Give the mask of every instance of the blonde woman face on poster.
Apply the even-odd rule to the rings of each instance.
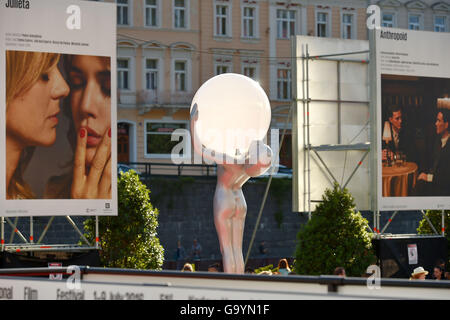
[[[56,127],[58,124],[58,116],[60,112],[60,99],[68,95],[69,91],[69,87],[63,78],[56,65],[50,69],[42,73],[36,82],[31,86],[29,90],[14,98],[7,106],[6,117],[7,136],[23,147],[32,146],[49,146],[53,145],[56,139]]]
[[[6,175],[7,199],[25,199],[34,198],[34,194],[22,176],[30,158],[30,154],[24,156],[27,147],[43,146],[47,147],[53,145],[56,140],[56,128],[58,124],[58,116],[60,112],[60,99],[68,95],[69,88],[57,67],[60,56],[54,53],[7,51],[6,56]]]
[[[111,91],[110,59],[105,57],[85,56],[72,56],[69,69],[69,80],[71,89],[70,104],[75,128],[78,134],[74,163],[74,171],[72,189],[72,198],[111,198],[111,192]]]

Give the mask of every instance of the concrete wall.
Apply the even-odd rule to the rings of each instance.
[[[173,260],[176,248],[176,243],[179,239],[189,253],[194,238],[198,239],[203,248],[202,258],[206,260],[221,260],[221,254],[213,220],[213,199],[216,182],[214,178],[197,180],[187,179],[180,180],[176,177],[155,179],[149,182],[151,193],[150,197],[153,205],[159,209],[159,219],[158,237],[165,250],[165,261]],[[296,245],[296,236],[302,224],[306,223],[308,214],[292,213],[291,209],[292,201],[290,187],[280,205],[270,191],[269,193],[252,248],[250,258],[260,259],[258,251],[259,243],[264,240],[269,251],[268,257],[293,257]],[[244,233],[243,252],[245,258],[256,222],[266,187],[266,180],[259,180],[255,182],[247,182],[243,188],[248,208]],[[56,217],[43,240],[42,244],[62,244],[77,243],[80,237],[64,217]],[[385,232],[396,234],[408,234],[415,233],[422,216],[419,212],[399,212]],[[49,217],[34,218],[34,238],[36,242],[40,236],[47,222]],[[29,218],[19,218],[18,229],[29,239]],[[381,227],[385,225],[393,213],[383,211],[381,219]],[[283,221],[279,227],[274,214],[281,209],[283,213]],[[5,241],[9,242],[12,227],[5,223]],[[72,217],[82,231],[85,217]],[[363,216],[368,219],[371,226],[373,225],[373,215],[369,212],[363,212]],[[12,242],[22,243],[17,234]],[[10,218],[13,223],[15,218]]]

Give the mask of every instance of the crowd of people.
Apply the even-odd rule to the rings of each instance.
[[[431,274],[430,273],[430,272],[426,270],[422,267],[420,266],[414,269],[411,275],[410,280],[424,280],[428,279],[435,280],[450,280],[450,272],[446,271],[445,265],[445,261],[441,259],[439,259],[436,263]]]
[[[186,251],[182,245],[180,240],[177,241],[177,247],[175,251],[176,269],[185,272],[195,272],[197,265],[197,270],[201,259],[202,247],[196,238],[194,239],[189,254]],[[432,272],[427,271],[421,266],[415,268],[410,276],[410,280],[450,280],[450,271],[446,271],[445,261],[439,258],[436,262]],[[269,275],[292,275],[296,274],[293,270],[286,258],[279,259],[277,267],[263,270],[257,269],[246,268],[244,272],[248,274]],[[268,261],[266,256],[268,251],[263,240],[259,247],[259,256],[264,262]],[[208,265],[207,272],[223,272],[223,269],[220,263],[216,262]],[[343,277],[347,276],[345,268],[341,266],[337,266],[334,270],[333,275]],[[362,277],[368,277],[372,274],[366,274]]]

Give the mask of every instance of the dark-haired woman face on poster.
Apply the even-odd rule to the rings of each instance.
[[[72,119],[72,140],[74,155],[72,170],[65,175],[51,178],[47,186],[45,198],[100,199],[111,199],[111,91],[110,58],[94,56],[72,55],[66,59],[65,66],[71,91],[68,101],[69,109],[67,113]]]
[[[57,117],[60,112],[60,99],[68,95],[69,88],[57,67],[60,56],[58,54],[34,52],[6,51],[6,199],[31,199],[35,197],[33,192],[23,178],[23,173],[31,157],[34,147],[39,146],[49,147],[56,142],[56,127],[58,123]]]

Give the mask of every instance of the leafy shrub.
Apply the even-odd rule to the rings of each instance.
[[[441,234],[442,220],[442,210],[427,210],[425,214],[429,219],[435,228],[438,233]],[[448,229],[450,225],[450,210],[446,210],[444,213],[444,226],[445,230],[444,235],[447,239],[448,243],[448,251],[447,255],[450,260],[450,233]],[[420,222],[417,230],[418,234],[423,234],[421,235],[430,234],[435,234],[428,222],[424,217]]]
[[[101,246],[100,257],[103,266],[108,267],[142,269],[161,269],[164,257],[164,250],[157,237],[158,215],[158,210],[151,205],[149,195],[150,191],[140,180],[135,171],[131,170],[125,173],[122,173],[118,179],[118,216],[105,216],[99,217],[99,245]],[[91,218],[85,221],[86,238],[92,242],[95,238],[95,219]]]
[[[339,185],[335,184],[333,190],[327,189],[320,203],[312,214],[312,218],[299,231],[297,237],[298,241],[296,251],[294,270],[297,274],[315,275],[328,274],[333,274],[334,269],[339,266],[345,268],[347,276],[360,276],[365,273],[368,266],[376,262],[376,257],[372,248],[371,233],[367,231],[368,222],[359,212],[355,212],[354,198],[348,193],[347,189],[341,189]]]

